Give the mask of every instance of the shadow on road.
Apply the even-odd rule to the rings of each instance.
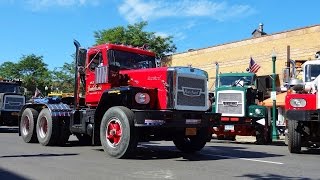
[[[266,152],[250,151],[246,149],[248,148],[242,147],[238,147],[216,146],[207,146],[201,151],[193,154],[189,154],[178,151],[175,146],[156,146],[152,144],[148,145],[149,144],[143,144],[138,147],[134,156],[128,159],[141,160],[145,160],[168,159],[177,159],[177,161],[202,161],[228,159],[251,158],[260,159],[258,158],[277,157],[283,156],[283,155],[267,153]],[[97,149],[93,149],[99,151],[103,151],[102,147]]]
[[[170,159],[179,158],[183,156],[183,153],[179,151],[178,152],[174,146],[162,146],[144,145],[138,147],[135,156],[134,156],[129,159],[142,160],[146,160],[165,159]]]
[[[0,127],[0,133],[18,133],[18,127]]]
[[[140,160],[147,160],[166,159],[171,159],[183,157],[183,153],[179,151],[173,146],[161,146],[145,145],[141,146],[139,145],[136,150],[135,154],[129,158],[127,159]],[[102,148],[98,148],[96,149],[92,149],[94,150],[103,152],[104,151]]]
[[[30,154],[18,155],[14,155],[0,156],[0,158],[10,158],[21,157],[25,158],[26,157],[50,157],[65,156],[72,156],[79,155],[78,153],[74,153],[62,154],[53,154],[50,153],[46,154]]]
[[[3,180],[28,180],[30,179],[21,176],[17,174],[11,172],[7,170],[5,170],[1,168],[0,169],[0,179]]]
[[[81,143],[80,141],[76,140],[71,140],[70,142],[70,140],[65,144],[61,146],[64,147],[84,147],[99,146],[97,145],[92,145],[88,142],[89,143]]]
[[[255,158],[253,159],[272,157],[280,157],[285,155],[278,154],[274,154],[265,152],[255,151],[248,150],[247,148],[243,147],[239,147],[221,146],[207,145],[204,150],[201,151],[201,153],[206,155],[213,156],[215,160],[220,158],[227,159],[248,158]]]
[[[310,178],[296,177],[290,177],[281,175],[273,174],[264,174],[266,175],[260,174],[246,174],[242,176],[236,176],[238,177],[248,179],[259,180],[264,179],[281,180],[311,180]]]

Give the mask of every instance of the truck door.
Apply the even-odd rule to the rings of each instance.
[[[89,51],[88,56],[86,64],[86,104],[89,106],[97,106],[98,103],[105,88],[104,86],[102,85],[107,83],[107,67],[105,66],[106,62],[105,57],[101,51],[97,51]]]

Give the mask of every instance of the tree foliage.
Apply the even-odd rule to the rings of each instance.
[[[44,87],[51,83],[51,75],[47,67],[47,63],[46,65],[43,60],[43,56],[37,56],[33,54],[29,55],[24,55],[17,64],[17,69],[19,73],[19,78],[23,80],[23,85],[29,90],[34,90],[37,88],[44,92]]]
[[[57,90],[65,92],[73,92],[74,84],[74,61],[70,63],[64,63],[62,67],[56,67],[53,71],[49,71],[46,64],[44,63],[43,56],[39,56],[32,54],[28,55],[23,55],[17,63],[9,61],[0,64],[0,77],[10,79],[21,79],[25,88],[29,91],[34,92],[37,87],[44,94],[46,85],[48,87],[48,91],[46,93]],[[176,47],[173,43],[172,36],[163,37],[159,36],[154,32],[148,32],[143,29],[149,24],[145,21],[125,27],[119,26],[114,28],[97,31],[94,32],[95,44],[112,43],[118,43],[140,47],[146,44],[151,51],[155,52],[158,57],[161,58],[165,55],[176,52]]]
[[[37,56],[33,54],[30,55],[24,55],[20,58],[19,62],[15,63],[9,61],[4,63],[0,65],[0,76],[6,79],[18,79],[22,80],[23,84],[22,85],[29,91],[34,92],[37,87],[40,91],[44,92],[44,87],[49,84],[51,83],[51,75],[47,67],[47,64],[44,63],[43,58],[42,56]]]
[[[19,77],[19,73],[17,68],[17,64],[14,63],[10,61],[7,61],[0,65],[0,77],[7,79],[18,79]]]
[[[156,55],[160,58],[168,54],[176,52],[176,47],[173,43],[172,36],[163,37],[159,36],[154,32],[147,32],[142,30],[149,24],[145,21],[141,21],[143,22],[133,24],[126,27],[119,26],[114,28],[97,31],[94,32],[94,36],[97,44],[112,43],[118,43],[140,47],[147,43],[149,49],[156,53]]]
[[[71,63],[66,63],[66,61],[62,67],[57,67],[52,71],[52,75],[53,81],[51,86],[54,88],[58,88],[60,91],[65,92],[73,92],[74,84],[74,76],[75,70],[74,65],[74,61]]]

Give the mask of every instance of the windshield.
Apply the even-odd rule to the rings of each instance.
[[[246,85],[252,85],[254,84],[254,80],[253,76],[221,76],[219,80],[219,86],[232,86],[243,85],[241,86]]]
[[[319,75],[320,75],[320,64],[315,65],[314,63],[313,65],[309,64],[311,65],[306,65],[305,80],[307,82],[309,82],[313,80]]]
[[[120,67],[120,69],[137,69],[154,68],[156,67],[155,58],[154,56],[149,56],[135,53],[122,51],[118,50],[109,50],[108,54],[109,64],[110,65],[112,65]]]
[[[8,92],[15,93],[19,93],[19,86],[15,84],[4,83],[0,83],[0,93],[10,93]]]

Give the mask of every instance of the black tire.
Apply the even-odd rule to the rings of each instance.
[[[197,131],[197,135],[193,136],[185,136],[185,132],[184,131],[182,132],[177,136],[173,139],[173,143],[174,143],[177,149],[185,153],[194,153],[201,150],[205,145],[207,141],[206,141],[209,131],[207,128],[202,128],[198,130]]]
[[[59,137],[59,125],[57,120],[53,121],[50,111],[46,108],[44,109],[42,109],[38,117],[37,122],[36,128],[37,136],[39,143],[44,146],[56,145],[58,143]]]
[[[76,136],[78,139],[80,144],[83,145],[91,145],[92,143],[92,137],[86,134],[76,134]]]
[[[300,153],[301,151],[301,134],[298,129],[298,121],[290,120],[288,122],[288,148],[290,153]]]
[[[271,126],[267,125],[263,125],[257,124],[255,128],[256,132],[256,144],[260,145],[264,145],[269,144],[272,142],[271,131]]]
[[[37,118],[39,113],[34,109],[32,108],[26,108],[23,112],[21,117],[20,124],[20,133],[24,142],[29,143],[34,143],[38,142],[36,132],[36,126],[35,128]]]
[[[129,109],[125,107],[119,106],[115,106],[117,107],[112,107],[106,111],[102,119],[100,127],[100,140],[105,152],[110,156],[116,158],[125,158],[129,157],[133,154],[136,149],[139,137],[138,136],[138,129],[134,127],[134,113]],[[106,137],[108,132],[109,139]]]

